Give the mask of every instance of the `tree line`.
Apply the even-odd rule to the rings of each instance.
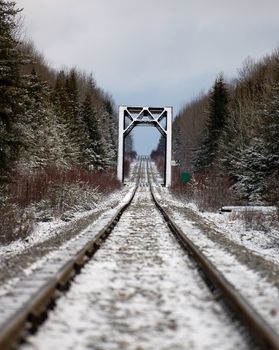
[[[203,184],[216,183],[216,179],[226,184],[227,191],[231,191],[238,200],[245,202],[278,204],[279,200],[279,66],[279,51],[275,52],[256,62],[249,57],[244,63],[236,79],[227,82],[222,74],[219,74],[208,93],[202,94],[185,106],[178,114],[173,123],[173,158],[181,160],[181,171],[189,171],[192,175],[192,183],[202,179]],[[160,142],[158,149],[162,146],[162,142]]]
[[[0,182],[8,181],[14,172],[31,172],[35,169],[46,167],[50,164],[64,169],[76,166],[86,169],[104,170],[114,166],[116,158],[116,113],[114,103],[111,98],[98,87],[92,75],[83,73],[75,69],[53,70],[45,61],[44,57],[37,52],[32,43],[19,41],[16,33],[18,28],[17,19],[19,12],[14,2],[0,0],[0,7],[0,169]]]
[[[120,185],[115,175],[117,136],[116,108],[113,99],[99,87],[91,74],[84,73],[75,68],[56,70],[52,68],[30,42],[20,40],[19,20],[21,11],[16,8],[15,2],[0,0],[0,218],[0,244],[7,244],[13,240],[26,238],[32,231],[36,221],[49,221],[57,217],[67,221],[71,220],[77,211],[85,211],[95,208],[103,194],[117,189]]]

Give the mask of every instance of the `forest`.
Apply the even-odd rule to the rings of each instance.
[[[21,10],[16,9],[16,3],[9,1],[0,1],[0,213],[1,217],[0,230],[0,242],[6,242],[28,234],[35,220],[47,221],[59,216],[69,221],[72,210],[87,210],[93,207],[99,192],[108,192],[120,186],[115,177],[117,130],[116,109],[112,98],[99,87],[91,74],[84,73],[75,68],[57,71],[51,68],[42,55],[38,53],[32,42],[20,40],[20,22]]]
[[[231,81],[226,81],[223,74],[219,74],[208,93],[203,93],[184,107],[175,118],[173,125],[173,158],[180,161],[181,166],[173,169],[173,175],[175,179],[173,190],[178,193],[197,203],[201,209],[216,209],[228,204],[269,204],[278,206],[279,200],[279,57],[279,50],[269,55],[256,62],[251,58],[246,59],[242,67],[238,72],[238,77]],[[153,157],[160,155],[164,150],[164,140],[161,138],[157,150],[153,152]],[[185,185],[181,181],[181,175],[184,171],[191,174],[191,181]]]

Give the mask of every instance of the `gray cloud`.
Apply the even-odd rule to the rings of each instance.
[[[219,72],[223,71],[228,78],[233,77],[247,55],[257,59],[278,47],[279,41],[278,0],[113,0],[50,0],[46,1],[30,0],[17,0],[18,6],[24,8],[25,23],[28,36],[32,37],[37,46],[54,66],[58,68],[64,65],[75,66],[94,74],[98,83],[112,94],[118,104],[173,105],[176,113],[183,103],[188,102],[202,89],[207,90]]]

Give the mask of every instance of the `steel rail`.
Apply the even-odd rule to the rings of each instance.
[[[63,294],[62,291],[67,290],[74,277],[78,274],[84,265],[93,257],[95,253],[106,239],[120,219],[123,213],[130,205],[138,188],[139,181],[142,162],[140,161],[137,171],[138,172],[135,185],[130,197],[127,201],[112,217],[109,221],[98,233],[92,240],[85,244],[85,246],[77,252],[74,258],[68,260],[35,294],[30,295],[29,301],[20,309],[16,311],[0,329],[0,350],[7,350],[14,349],[16,345],[24,340],[28,333],[33,333],[46,317],[48,309],[52,308],[58,298]]]
[[[218,297],[223,300],[226,306],[232,311],[234,315],[246,329],[251,336],[262,349],[266,349],[279,350],[279,336],[275,332],[257,311],[252,306],[235,288],[213,264],[185,234],[175,223],[168,213],[160,204],[155,195],[150,178],[149,163],[147,169],[148,175],[148,179],[152,198],[156,206],[164,218],[168,226],[175,237],[180,244],[194,260],[202,272],[202,276],[208,284],[218,293]]]

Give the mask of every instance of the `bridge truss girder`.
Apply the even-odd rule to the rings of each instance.
[[[135,127],[139,125],[144,126],[152,126],[156,127],[166,140],[165,159],[165,177],[164,182],[165,186],[171,186],[171,157],[172,135],[172,107],[137,107],[119,106],[119,131],[117,176],[122,183],[124,179],[124,152],[125,138],[133,129]]]

